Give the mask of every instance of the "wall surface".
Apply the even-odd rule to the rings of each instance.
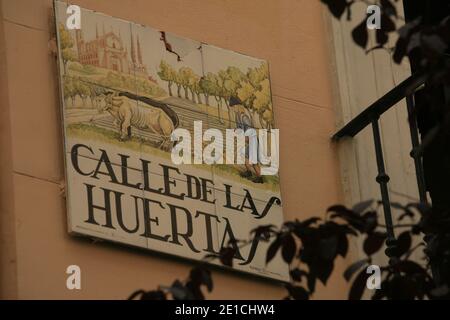
[[[159,284],[169,284],[176,278],[186,278],[190,263],[110,244],[72,237],[67,234],[65,204],[61,186],[64,179],[64,170],[57,71],[55,58],[51,51],[52,27],[52,0],[1,0],[0,44],[0,126],[1,140],[0,165],[1,269],[0,298],[82,299],[101,298],[122,299],[135,290],[155,288]],[[332,96],[332,76],[322,7],[319,1],[305,0],[265,0],[263,6],[260,0],[119,0],[73,0],[80,6],[184,36],[193,39],[268,60],[270,68],[276,124],[280,128],[281,162],[281,185],[285,219],[304,218],[313,215],[322,215],[328,206],[342,201],[338,156],[329,136],[336,130]],[[212,273],[216,288],[207,298],[230,299],[277,299],[285,296],[282,286],[244,275],[216,270]],[[334,277],[329,281],[326,291],[320,288],[315,298],[346,298],[347,286],[341,275],[345,262],[339,261]],[[66,290],[66,267],[72,264],[80,265],[82,272],[82,290]]]

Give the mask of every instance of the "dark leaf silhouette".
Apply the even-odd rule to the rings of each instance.
[[[334,259],[337,253],[338,241],[337,236],[332,236],[334,237],[329,237],[321,239],[319,242],[318,252],[321,259],[328,261]]]
[[[387,14],[387,15],[391,15],[397,17],[397,12],[396,8],[390,0],[381,0],[380,3],[382,7],[383,12]]]
[[[332,205],[334,206],[330,206],[327,210],[327,212],[333,212],[339,214],[344,214],[352,211],[348,209],[348,208],[342,205]]]
[[[292,270],[291,269],[290,274],[292,279],[297,282],[301,282],[301,278],[304,276],[306,276],[309,274],[306,271],[302,270],[298,269],[300,268],[296,268]]]
[[[273,259],[280,248],[282,244],[281,238],[279,237],[277,237],[270,245],[267,252],[266,259],[266,263],[268,263]]]
[[[356,213],[361,214],[365,212],[374,202],[374,200],[370,199],[372,200],[368,200],[360,202],[356,204],[352,207],[352,211]]]
[[[399,37],[396,43],[393,56],[393,59],[395,63],[399,64],[408,52],[412,48],[411,37],[413,36],[420,26],[421,18],[417,18],[417,19],[408,23],[401,27],[398,31]]]
[[[233,259],[235,255],[236,251],[236,249],[232,247],[222,247],[219,254],[219,258],[222,264],[226,266],[232,267],[233,263]]]
[[[316,223],[320,221],[321,219],[317,217],[313,217],[308,219],[307,219],[301,223],[301,225],[306,227]]]
[[[275,225],[262,225],[264,226],[260,226],[252,230],[251,233],[253,234],[261,240],[266,241],[268,241],[273,234],[274,234],[276,229]]]
[[[308,300],[309,296],[307,290],[302,287],[298,286],[294,286],[290,284],[287,284],[286,287],[291,297],[295,300]]]
[[[296,251],[296,244],[294,239],[292,235],[288,234],[284,236],[283,243],[282,252],[282,256],[285,262],[290,263],[291,263],[295,255]]]
[[[379,48],[382,48],[388,41],[388,34],[382,29],[377,29],[376,32],[376,41],[378,45]]]
[[[199,285],[195,284],[191,281],[188,281],[186,284],[186,288],[188,292],[188,297],[189,297],[194,300],[204,300],[205,298],[203,294]],[[190,298],[185,298],[188,299]]]
[[[337,254],[338,254],[342,257],[344,257],[347,255],[348,249],[348,240],[345,234],[340,234],[338,239]]]
[[[366,270],[362,270],[355,279],[351,287],[349,294],[349,300],[359,300],[361,299],[363,294],[366,287],[366,283],[368,276],[366,272]]]
[[[408,43],[406,40],[406,39],[399,38],[396,43],[393,56],[393,59],[395,63],[400,64],[403,59],[406,55],[407,53],[407,49]]]
[[[385,32],[391,32],[396,30],[396,26],[394,21],[393,21],[389,15],[382,13],[381,16],[381,30],[383,30]]]
[[[366,24],[366,20],[364,19],[361,23],[356,26],[352,31],[352,37],[355,43],[359,46],[363,48],[366,48],[368,41],[368,30]]]
[[[399,262],[397,266],[396,267],[398,271],[406,273],[410,275],[417,274],[427,274],[426,270],[416,262],[408,260],[404,260],[400,262]]]
[[[389,299],[404,300],[413,300],[416,295],[417,290],[413,279],[407,276],[395,275],[394,276],[388,285],[389,290],[387,293]]]
[[[402,213],[397,219],[399,222],[403,220],[407,217],[412,218],[414,218],[415,215],[413,210],[410,209],[410,207],[395,203],[391,203],[391,206],[402,211]]]
[[[335,17],[339,19],[342,16],[346,9],[347,5],[347,1],[345,0],[322,0],[320,1],[327,5],[330,11],[333,15]]]
[[[314,292],[315,291],[316,279],[315,270],[310,270],[307,277],[307,285],[310,292]]]
[[[186,287],[178,280],[175,280],[171,287],[169,289],[172,295],[175,300],[183,300],[188,298],[189,296],[189,292],[188,292]]]
[[[213,288],[213,284],[211,276],[211,272],[204,266],[200,266],[202,267],[196,267],[191,270],[190,274],[190,278],[193,283],[198,286],[203,285],[205,285],[208,291],[211,292]]]
[[[426,216],[430,214],[432,209],[430,206],[430,205],[423,203],[411,203],[407,205],[407,208],[414,208],[418,210],[422,216]]]
[[[412,240],[411,235],[409,231],[405,231],[398,236],[397,243],[397,247],[396,252],[397,256],[401,256],[406,253],[410,249]]]
[[[344,274],[344,278],[348,281],[350,280],[354,273],[361,269],[363,267],[367,265],[368,261],[367,259],[362,259],[352,264],[345,270]]]
[[[132,293],[128,299],[129,300],[133,300],[137,297],[140,297],[140,300],[165,300],[167,299],[165,293],[161,290],[143,291],[145,290],[138,290],[133,293]]]
[[[378,225],[378,215],[376,211],[368,211],[363,215],[364,225],[364,230],[366,233],[370,233],[373,232]]]
[[[386,239],[386,234],[378,232],[375,232],[368,235],[363,244],[363,249],[365,253],[369,256],[375,253],[380,250],[384,243]]]
[[[334,263],[331,261],[321,261],[321,262],[315,265],[314,267],[316,271],[317,277],[325,286],[329,278],[332,272],[334,267]]]

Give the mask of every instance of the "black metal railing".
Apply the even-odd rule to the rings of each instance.
[[[420,74],[414,74],[402,82],[368,107],[333,135],[332,140],[337,141],[345,137],[353,137],[369,125],[372,126],[378,174],[376,180],[380,186],[381,197],[386,225],[387,235],[386,246],[387,244],[386,255],[390,258],[390,262],[395,257],[396,245],[396,241],[392,219],[391,204],[389,197],[388,184],[390,178],[385,169],[379,124],[379,120],[382,115],[405,97],[406,101],[408,115],[412,148],[410,155],[414,160],[419,196],[420,201],[426,203],[426,190],[422,162],[422,156],[420,150],[419,132],[415,115],[414,94],[417,89],[425,83],[426,76]]]

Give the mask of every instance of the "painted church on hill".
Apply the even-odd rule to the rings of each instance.
[[[142,58],[142,54],[139,37],[136,38],[136,49],[133,34],[131,34],[130,52],[131,60],[128,57],[128,48],[124,45],[119,31],[118,35],[112,30],[109,32],[105,32],[104,26],[101,35],[96,27],[96,36],[94,40],[85,41],[82,30],[76,30],[76,43],[78,54],[78,58],[80,63],[108,69],[128,74],[135,74],[142,77],[148,77],[147,67],[143,63]]]

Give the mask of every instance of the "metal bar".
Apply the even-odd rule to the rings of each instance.
[[[349,122],[341,129],[332,136],[333,140],[338,140],[343,137],[353,137],[371,123],[374,118],[379,118],[379,116],[388,110],[407,95],[413,92],[426,81],[426,76],[417,72],[402,82],[387,93],[368,107],[357,116]]]
[[[390,258],[389,263],[391,264],[395,263],[393,259],[396,255],[396,242],[392,218],[392,215],[390,202],[388,188],[389,176],[385,173],[385,168],[381,140],[378,118],[374,118],[371,123],[372,123],[373,134],[378,172],[376,179],[380,186],[381,195],[384,213],[386,229],[387,233],[387,238],[386,242],[387,248],[385,252],[388,257]]]
[[[417,123],[416,118],[414,114],[414,104],[413,95],[411,94],[406,96],[406,102],[408,114],[409,125],[412,145],[412,149],[410,155],[414,160],[416,175],[420,201],[423,203],[427,203],[426,192],[426,188],[424,176],[423,166],[422,162],[421,155],[418,151],[420,144]]]

